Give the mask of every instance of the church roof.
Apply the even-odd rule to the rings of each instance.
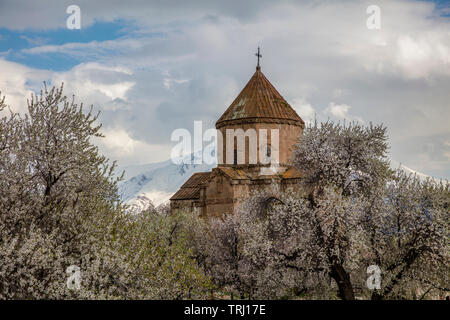
[[[297,179],[302,177],[300,173],[296,168],[292,167],[281,174],[263,175],[256,174],[245,168],[224,167],[220,167],[213,169],[213,172],[202,172],[194,173],[169,200],[200,200],[200,191],[203,184],[205,182],[209,179],[214,172],[221,172],[232,180],[247,180],[252,181],[279,178],[282,180]]]
[[[219,119],[216,123],[216,129],[228,124],[255,123],[255,122],[270,123],[290,123],[295,125],[304,126],[304,122],[263,74],[260,67],[258,66],[255,73],[237,97]]]
[[[201,184],[207,180],[212,172],[200,172],[198,173],[194,173],[180,188],[169,200],[180,200],[199,199],[200,195],[200,190]]]
[[[302,178],[302,175],[300,171],[294,167],[291,167],[282,174],[282,178],[285,179],[295,179]]]
[[[251,176],[249,172],[248,172],[244,169],[239,169],[231,167],[218,167],[218,170],[222,171],[222,172],[230,178],[234,180],[244,180],[251,179]]]
[[[291,179],[295,179],[302,178],[301,173],[294,167],[289,167],[287,170],[280,174],[276,173],[270,174],[262,174],[258,172],[253,171],[246,168],[224,167],[218,167],[217,169],[223,172],[227,176],[233,180],[260,180],[276,178],[281,178],[282,180]]]

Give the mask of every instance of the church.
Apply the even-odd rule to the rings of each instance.
[[[301,174],[292,166],[295,146],[299,141],[305,127],[305,123],[263,74],[259,62],[260,55],[258,47],[258,60],[256,71],[242,90],[216,123],[217,135],[223,138],[218,139],[217,150],[217,167],[208,172],[201,172],[193,174],[170,199],[171,212],[180,210],[197,214],[203,217],[218,217],[235,212],[239,205],[255,192],[268,190],[272,197],[278,198],[280,192],[296,191],[301,181]]]

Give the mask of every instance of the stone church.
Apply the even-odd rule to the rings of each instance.
[[[226,110],[216,123],[216,128],[223,141],[218,141],[218,165],[209,172],[202,172],[193,174],[170,199],[171,212],[179,210],[196,213],[204,217],[216,217],[235,212],[240,203],[258,190],[275,190],[272,197],[278,197],[278,193],[296,189],[302,176],[292,165],[294,148],[303,132],[304,122],[263,74],[259,62],[260,55],[258,51],[258,62],[255,73],[233,102]],[[246,135],[243,141],[243,148],[237,148],[237,136],[226,135],[230,130],[246,132],[256,132],[256,140],[265,140],[265,145],[258,144],[252,147],[250,136]],[[259,158],[255,161],[252,157],[253,153],[265,154],[266,159]],[[276,153],[275,166],[274,161],[268,162]],[[270,133],[263,136],[260,132],[266,132]],[[229,161],[229,153],[233,159]],[[225,154],[226,162],[222,159]]]

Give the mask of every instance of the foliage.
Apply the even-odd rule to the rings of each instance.
[[[72,99],[65,97],[62,88],[45,89],[37,96],[32,96],[28,103],[28,113],[24,115],[10,113],[0,118],[0,299],[61,299],[81,298],[85,299],[144,298],[186,298],[185,288],[189,287],[195,296],[199,296],[200,286],[206,283],[185,250],[183,233],[178,231],[173,245],[166,247],[167,233],[173,226],[175,220],[156,218],[151,222],[150,216],[132,217],[126,213],[126,208],[120,201],[117,191],[117,180],[114,173],[115,165],[110,163],[90,141],[95,137],[101,137],[98,115],[92,114],[92,107],[87,112]],[[66,273],[67,268],[73,265],[79,267],[81,272],[81,286],[79,290],[69,289],[66,282],[71,275]],[[6,107],[3,99],[0,104],[0,112],[5,113]]]
[[[263,298],[281,298],[303,296],[322,298],[333,298],[332,291],[337,290],[337,297],[348,300],[358,297],[377,299],[407,298],[418,288],[441,294],[448,290],[448,244],[449,198],[448,183],[438,182],[430,179],[423,181],[400,170],[392,171],[387,160],[387,142],[386,129],[382,126],[365,126],[355,123],[345,125],[328,122],[320,125],[316,123],[306,129],[296,149],[295,164],[304,177],[300,192],[294,193],[278,192],[272,187],[256,192],[243,204],[234,216],[210,221],[205,244],[197,245],[203,253],[201,260],[214,281],[220,286],[227,285],[242,294]],[[371,265],[378,265],[381,269],[381,289],[372,291],[366,287],[367,269]]]
[[[449,233],[449,183],[425,179],[389,169],[386,127],[381,126],[332,123],[314,124],[306,129],[296,148],[294,164],[304,177],[298,192],[280,192],[274,184],[251,195],[233,215],[203,220],[195,216],[171,213],[168,205],[132,215],[118,198],[115,164],[108,161],[91,142],[94,137],[102,137],[97,116],[63,95],[63,86],[44,91],[28,100],[28,114],[7,114],[3,99],[0,104],[0,137],[0,299],[205,299],[215,288],[243,298],[328,298],[353,299],[357,297],[379,299],[423,298],[448,292]],[[381,267],[381,289],[371,291],[366,286],[368,265]],[[67,267],[77,265],[81,272],[81,289],[69,289]]]
[[[211,286],[209,279],[202,272],[194,258],[190,244],[195,226],[199,223],[198,218],[182,214],[165,215],[153,210],[149,210],[132,217],[123,238],[123,251],[129,261],[140,270],[139,278],[144,280],[140,288],[142,297],[151,297],[155,299],[200,299],[206,297]]]

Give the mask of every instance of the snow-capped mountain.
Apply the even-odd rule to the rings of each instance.
[[[431,176],[414,170],[394,160],[391,160],[390,162],[392,170],[393,169],[400,169],[407,173],[407,174],[411,174],[416,175],[418,179],[423,180],[427,180],[425,179],[430,178],[433,180],[437,182],[439,182],[442,180],[444,181],[445,179],[436,178]]]
[[[142,208],[146,209],[151,206],[156,207],[168,201],[170,198],[193,173],[210,171],[216,164],[209,165],[207,164],[193,164],[194,154],[183,158],[183,163],[179,164],[175,164],[172,160],[145,165],[124,167],[126,180],[119,184],[119,193],[123,201],[131,206],[130,210],[138,210]]]
[[[155,207],[151,199],[146,196],[145,194],[141,194],[129,200],[127,204],[131,207],[128,208],[129,212],[135,214],[135,213],[139,213],[146,210],[150,208],[154,209]]]

